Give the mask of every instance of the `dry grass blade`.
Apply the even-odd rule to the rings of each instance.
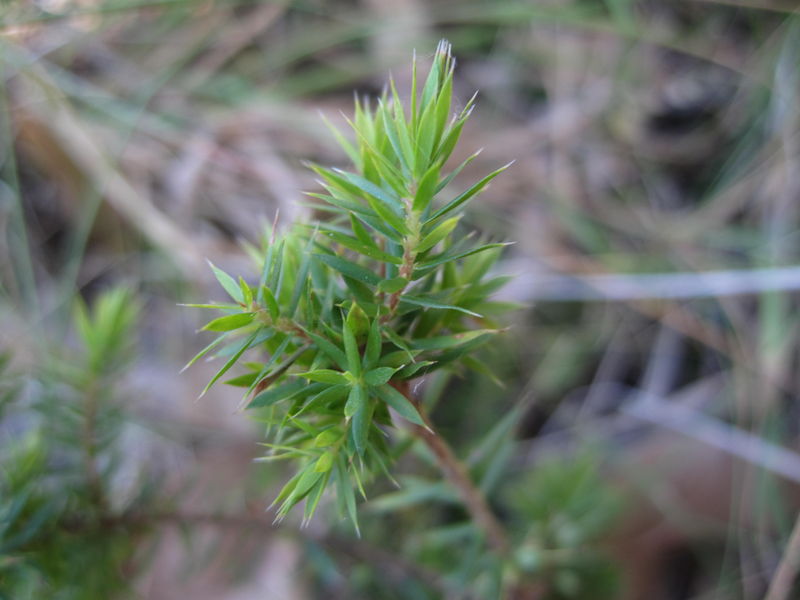
[[[170,257],[193,279],[202,278],[205,273],[202,250],[188,235],[159,210],[112,165],[108,153],[81,122],[42,69],[38,68],[20,77],[29,98],[38,98],[38,102],[28,103],[24,110],[34,119],[48,126],[65,148],[69,148],[76,165],[83,170],[87,178],[115,210],[157,247]]]

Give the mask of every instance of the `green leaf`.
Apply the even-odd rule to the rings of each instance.
[[[441,86],[435,106],[435,140],[439,143],[446,126],[450,113],[452,98],[452,92],[453,74],[451,69],[445,76],[444,82]]]
[[[414,198],[412,209],[418,212],[424,211],[430,204],[433,199],[439,179],[441,164],[437,162],[429,168],[420,180]]]
[[[364,381],[370,386],[380,386],[385,384],[389,381],[396,370],[389,367],[378,367],[364,374]]]
[[[290,509],[307,495],[318,481],[322,478],[323,473],[315,470],[315,463],[311,463],[303,470],[301,475],[288,498],[284,502],[279,511],[279,515],[285,515]]]
[[[290,339],[287,335],[270,353],[270,357],[266,362],[262,364],[260,369],[256,377],[245,393],[243,402],[247,402],[247,399],[254,390],[258,383],[268,376],[273,364],[279,360],[283,355],[290,342]],[[289,366],[284,363],[273,370],[273,374],[280,370],[284,371]],[[290,356],[288,360],[292,360]]]
[[[228,333],[224,333],[226,334],[221,335],[214,340],[199,352],[182,368],[181,373],[190,367],[198,360],[209,352],[214,348],[227,339]]]
[[[367,442],[372,419],[372,404],[367,402],[365,398],[363,403],[360,404],[352,416],[351,425],[351,429],[356,452],[363,457],[367,446]],[[362,389],[360,385],[355,387]]]
[[[361,384],[357,384],[351,387],[347,402],[344,408],[344,414],[346,418],[350,418],[362,407],[367,403],[367,396],[364,388]]]
[[[445,252],[420,262],[420,267],[414,270],[414,278],[417,279],[431,272],[433,268],[443,264],[477,254],[485,251],[504,247],[509,245],[509,243],[490,243],[464,251],[456,252]]]
[[[358,347],[355,336],[350,324],[346,318],[343,322],[342,333],[347,361],[347,370],[351,372],[356,378],[360,376],[361,372],[361,358],[359,354]]]
[[[330,465],[327,469],[319,468],[324,465],[321,456],[315,465],[315,471],[322,473],[324,475],[317,482],[307,496],[305,503],[304,513],[302,525],[306,525],[313,516],[325,490],[329,476]]]
[[[352,297],[366,314],[373,316],[377,314],[378,305],[374,303],[376,299],[374,290],[366,284],[346,276],[342,277]]]
[[[371,368],[377,361],[380,355],[382,344],[380,329],[379,319],[375,318],[370,327],[365,352],[363,365],[365,369]]]
[[[429,104],[423,111],[417,133],[417,164],[422,168],[429,164],[435,141],[435,104]]]
[[[410,379],[415,376],[418,371],[436,363],[433,361],[426,361],[420,361],[406,366],[402,368],[395,374],[398,379]]]
[[[270,406],[278,402],[289,399],[309,385],[303,380],[293,380],[293,381],[269,388],[265,391],[260,393],[254,397],[247,407],[248,409],[259,408]]]
[[[217,380],[218,380],[232,367],[246,350],[251,347],[252,342],[255,340],[259,332],[257,329],[249,338],[245,340],[242,344],[220,370],[216,373],[205,387],[201,394],[202,397]]]
[[[262,296],[269,314],[272,321],[277,321],[280,314],[279,306],[271,289],[265,285],[261,287]]]
[[[457,306],[445,304],[420,297],[404,295],[401,300],[401,304],[406,303],[427,308],[449,310],[453,310],[477,317],[482,317],[482,315],[470,310]]]
[[[404,289],[408,283],[407,279],[403,277],[396,277],[386,280],[382,280],[378,285],[378,289],[383,292],[392,294],[393,293],[398,292]]]
[[[403,154],[412,172],[416,171],[416,157],[413,148],[411,134],[401,105],[398,101],[395,105],[395,115],[393,120],[398,136],[398,140]]]
[[[427,251],[448,236],[456,227],[461,217],[457,216],[446,220],[438,225],[420,241],[416,249],[420,253]]]
[[[382,123],[395,155],[402,167],[404,174],[408,175],[411,171],[411,163],[409,160],[410,156],[407,156],[401,143],[398,134],[397,125],[393,118],[388,106],[381,102],[381,117]]]
[[[434,60],[423,88],[422,96],[419,109],[423,110],[435,99],[440,83],[440,78],[445,57],[447,56],[446,51],[449,55],[448,44],[442,40],[437,48]]]
[[[477,94],[477,91],[467,103],[456,121],[449,127],[440,143],[435,155],[438,160],[445,163],[452,153],[459,139],[464,126],[472,111]]]
[[[321,369],[297,374],[298,377],[302,377],[309,380],[334,385],[340,385],[348,384],[349,380],[342,372],[326,369]]]
[[[326,231],[324,235],[335,242],[343,246],[360,254],[377,260],[394,264],[402,264],[402,258],[394,256],[382,251],[374,246],[365,244],[358,239],[336,232],[330,231]]]
[[[325,473],[331,470],[335,457],[335,452],[332,450],[328,450],[320,456],[317,460],[315,464],[315,471],[322,473]]]
[[[403,338],[399,335],[390,327],[383,328],[383,332],[390,341],[396,346],[407,353],[410,361],[414,362],[414,355],[411,350],[409,346]]]
[[[254,318],[254,313],[239,313],[220,317],[211,321],[202,328],[203,330],[223,332],[238,329],[250,324]]]
[[[324,194],[312,192],[306,192],[305,195],[320,200],[332,206],[328,207],[323,205],[315,204],[311,205],[318,209],[341,214],[358,214],[372,217],[376,216],[373,210],[369,207],[361,205],[351,200],[341,198],[336,195],[330,194]]]
[[[478,150],[463,161],[444,178],[438,184],[434,193],[438,193],[443,189],[470,163],[482,152]]]
[[[405,224],[403,219],[399,212],[402,208],[399,198],[391,195],[386,191],[364,178],[360,176],[349,173],[342,173],[350,182],[359,187],[370,206],[387,224],[403,235],[408,235],[409,231]]]
[[[363,244],[377,250],[379,249],[369,232],[353,213],[349,214],[351,228],[357,239]]]
[[[297,473],[285,484],[271,504],[272,507],[289,497],[294,490],[303,472],[302,471]]]
[[[223,382],[224,384],[237,387],[250,387],[257,379],[260,373],[253,371],[227,380]]]
[[[354,185],[366,196],[370,196],[382,202],[388,208],[398,209],[401,206],[400,199],[385,189],[375,184],[361,176],[352,173],[336,170],[338,174],[345,177],[348,181]]]
[[[358,339],[365,335],[369,329],[370,323],[368,318],[364,310],[357,303],[353,303],[351,306],[347,316],[347,321],[348,327],[356,339]]]
[[[321,115],[323,121],[333,135],[338,144],[345,152],[354,164],[358,164],[359,160],[359,156],[357,151],[354,147],[344,136],[324,115]]]
[[[479,329],[452,335],[429,337],[431,338],[416,339],[411,342],[411,346],[416,349],[425,350],[445,350],[455,348],[472,342],[485,336],[489,336],[500,332],[502,330],[490,329]]]
[[[344,275],[352,278],[358,281],[373,285],[377,285],[382,279],[374,272],[366,268],[334,255],[320,254],[314,254],[317,258],[332,268]]]
[[[512,162],[496,170],[483,178],[464,192],[455,198],[433,214],[433,215],[426,223],[434,220],[454,210],[469,200],[484,189],[489,182],[501,173],[511,166]]]
[[[341,453],[337,455],[335,463],[335,471],[337,486],[337,498],[341,503],[346,511],[353,525],[357,535],[360,537],[360,532],[357,517],[355,494],[354,490],[347,475],[346,463]]]
[[[327,339],[312,332],[306,331],[307,335],[314,341],[316,345],[329,359],[334,361],[342,370],[348,370],[348,365],[346,355],[340,348]]]
[[[253,300],[253,295],[252,290],[243,277],[239,276],[239,286],[243,296],[243,302],[247,307],[251,307]]]
[[[244,297],[241,289],[237,282],[229,275],[217,267],[209,261],[208,262],[216,278],[221,285],[232,299],[241,304],[244,303]]]
[[[412,352],[407,350],[398,350],[396,351],[390,352],[382,356],[379,362],[380,366],[388,366],[397,369],[410,362],[414,362],[415,355],[420,354],[422,350],[416,350]]]
[[[332,445],[340,440],[342,436],[342,432],[335,427],[331,427],[317,435],[314,441],[314,447],[327,447]]]
[[[349,385],[336,385],[325,389],[309,399],[292,417],[296,418],[310,408],[320,407],[327,408],[327,405],[347,397],[350,387]]]
[[[294,318],[302,294],[305,289],[308,276],[309,267],[312,255],[311,251],[318,228],[315,227],[304,248],[302,254],[302,259],[296,274],[295,284],[287,311],[287,315],[290,319]]]
[[[378,394],[383,401],[405,419],[415,424],[425,427],[427,426],[415,406],[401,393],[389,385],[385,385],[376,388]]]

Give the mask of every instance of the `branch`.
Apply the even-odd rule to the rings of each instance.
[[[462,462],[458,459],[452,449],[443,437],[436,432],[430,419],[427,414],[419,404],[409,393],[408,382],[399,382],[396,387],[415,405],[427,427],[414,425],[414,433],[424,442],[434,455],[440,469],[447,480],[457,491],[475,523],[484,533],[490,545],[500,554],[507,554],[510,546],[507,534],[504,527],[493,512],[480,489],[475,485]]]

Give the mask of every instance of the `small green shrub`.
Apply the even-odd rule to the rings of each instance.
[[[464,207],[507,167],[495,170],[458,194],[449,193],[449,185],[476,154],[449,171],[446,166],[474,104],[472,98],[460,112],[453,113],[453,60],[448,42],[441,42],[423,86],[418,90],[415,64],[409,107],[405,107],[393,83],[373,108],[368,101],[357,101],[353,120],[354,144],[334,129],[334,134],[354,165],[350,171],[311,165],[326,192],[311,194],[315,210],[330,216],[324,221],[297,224],[282,236],[274,231],[260,259],[260,276],[253,284],[240,277],[238,281],[212,265],[213,271],[232,302],[200,306],[224,311],[204,328],[220,335],[193,360],[219,347],[227,360],[208,385],[215,383],[236,363],[242,362],[249,371],[227,382],[246,388],[244,403],[256,420],[266,424],[269,453],[263,460],[294,459],[299,468],[276,498],[278,519],[305,499],[304,519],[311,518],[328,484],[335,484],[339,506],[357,527],[355,489],[364,494],[363,482],[381,471],[388,474],[394,455],[385,431],[395,427],[390,411],[424,431],[431,427],[422,407],[409,392],[409,383],[425,374],[463,364],[481,369],[480,363],[469,354],[500,330],[495,318],[509,308],[489,298],[507,279],[489,274],[504,244],[478,240],[462,223]],[[253,350],[267,353],[267,360],[244,361],[244,353]]]
[[[79,340],[77,347],[65,349],[53,344],[47,355],[40,357],[39,370],[29,378],[0,371],[0,441],[0,598],[7,600],[38,600],[46,597],[61,600],[91,600],[115,597],[129,587],[138,543],[147,529],[141,521],[126,522],[124,515],[145,512],[151,508],[152,482],[142,481],[135,498],[124,506],[112,506],[111,480],[124,452],[118,443],[125,417],[115,386],[118,377],[129,367],[137,322],[138,306],[131,293],[117,288],[100,296],[90,313],[81,302],[76,309],[74,324]]]

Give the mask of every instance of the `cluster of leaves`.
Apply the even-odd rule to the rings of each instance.
[[[254,285],[211,266],[232,303],[195,305],[225,311],[204,327],[220,335],[191,362],[219,347],[227,360],[208,385],[215,383],[235,364],[242,362],[250,371],[227,382],[247,388],[244,402],[267,427],[269,453],[263,460],[296,459],[301,465],[277,497],[279,519],[305,498],[305,519],[311,518],[328,484],[335,481],[339,507],[356,525],[355,490],[363,491],[363,477],[387,470],[393,457],[385,431],[392,426],[390,409],[417,426],[426,427],[426,418],[406,392],[409,380],[456,363],[479,369],[483,366],[469,354],[499,330],[494,318],[509,307],[489,298],[507,279],[487,276],[504,244],[482,242],[458,229],[466,204],[506,167],[494,171],[460,193],[448,195],[448,186],[477,153],[449,171],[444,170],[474,104],[471,99],[459,113],[452,112],[453,60],[448,43],[440,43],[422,90],[418,90],[415,63],[409,110],[405,109],[393,82],[374,108],[367,102],[357,102],[352,126],[355,142],[331,128],[354,165],[351,171],[312,166],[326,192],[312,194],[315,209],[329,217],[321,223],[298,224],[281,237],[274,232],[261,253],[254,252],[260,264],[260,277]],[[267,361],[243,362],[241,357],[254,348],[268,353]]]
[[[90,314],[82,304],[76,311],[75,327],[80,339],[80,347],[59,355],[55,345],[40,361],[40,371],[29,378],[2,373],[0,379],[10,383],[0,396],[0,598],[11,600],[50,598],[69,600],[110,598],[127,587],[125,569],[132,566],[137,538],[133,530],[112,516],[110,481],[120,462],[120,450],[116,444],[124,417],[115,396],[114,381],[129,363],[138,307],[128,292],[118,289],[102,294]],[[129,503],[128,510],[136,510],[147,498],[152,487],[142,486],[140,495]]]

